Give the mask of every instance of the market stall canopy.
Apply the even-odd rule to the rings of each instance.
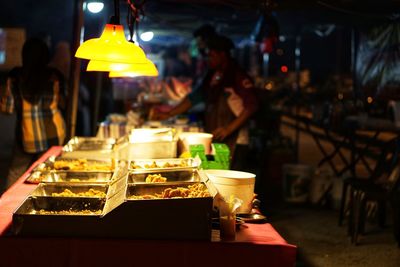
[[[155,34],[154,42],[177,42],[188,41],[192,36],[193,30],[205,23],[213,24],[217,30],[234,39],[248,38],[253,31],[258,19],[265,10],[265,6],[268,2],[270,8],[278,13],[278,20],[282,34],[290,34],[298,30],[299,26],[308,24],[325,23],[347,24],[355,22],[373,23],[377,20],[395,17],[400,5],[400,0],[384,0],[380,1],[372,0],[285,0],[222,0],[218,1],[204,0],[146,0],[144,6],[144,14],[141,24],[140,31],[152,30]],[[72,34],[73,1],[68,0],[60,1],[44,0],[40,1],[28,0],[14,1],[1,1],[0,6],[0,27],[26,27],[28,32],[47,32],[52,35],[54,39],[67,39],[63,36]],[[113,0],[103,0],[105,6],[102,12],[95,14],[85,14],[85,23],[91,23],[102,26],[101,20],[106,21],[113,12]],[[121,8],[121,22],[125,23],[124,16],[125,9]]]

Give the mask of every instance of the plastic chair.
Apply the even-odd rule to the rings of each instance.
[[[398,197],[399,192],[398,191],[399,186],[400,166],[398,162],[390,174],[385,181],[379,182],[373,182],[369,180],[365,182],[351,184],[352,190],[352,202],[350,208],[350,213],[348,227],[348,232],[351,238],[351,242],[354,244],[358,244],[358,240],[359,234],[365,233],[366,210],[368,201],[373,201],[378,203],[378,217],[379,224],[382,228],[385,223],[386,205],[389,201],[392,205],[395,217],[398,216],[398,203],[395,202]],[[395,222],[395,234],[398,233],[399,224]],[[399,236],[395,236],[397,240],[400,246]]]
[[[343,180],[343,185],[339,213],[338,225],[342,226],[345,215],[345,208],[347,201],[348,190],[350,189],[350,204],[352,203],[353,191],[353,187],[367,187],[373,185],[380,177],[386,173],[390,172],[390,171],[398,160],[398,145],[397,142],[394,146],[395,151],[390,153],[393,155],[389,158],[386,157],[389,152],[387,148],[382,148],[381,155],[374,170],[369,177],[350,177]]]

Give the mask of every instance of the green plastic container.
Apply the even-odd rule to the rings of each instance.
[[[230,166],[230,152],[229,148],[226,144],[220,143],[212,143],[212,148],[214,152],[214,160],[208,160],[205,154],[205,150],[204,145],[200,144],[195,145],[191,145],[189,146],[191,155],[193,158],[197,156],[201,159],[202,162],[200,166],[204,169],[219,169],[228,170]]]

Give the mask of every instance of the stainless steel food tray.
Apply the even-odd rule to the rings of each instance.
[[[160,171],[174,169],[172,170],[189,169],[198,169],[201,163],[200,159],[188,158],[172,158],[170,159],[144,159],[132,160],[129,164],[129,171],[156,170]]]
[[[112,150],[114,145],[116,141],[112,138],[108,138],[104,139],[93,137],[74,137],[64,146],[63,151],[68,152],[81,150],[82,151],[104,150]]]
[[[20,207],[16,210],[14,214],[21,215],[58,216],[74,216],[72,215],[87,216],[100,215],[105,203],[105,198],[76,197],[59,197],[37,196],[31,196],[26,199]],[[41,214],[41,211],[55,212],[66,211],[70,212],[63,214]],[[91,213],[81,213],[85,210],[89,210],[94,211]]]
[[[159,142],[169,142],[173,141],[176,137],[176,132],[174,129],[170,128],[139,128],[135,129],[132,129],[128,136],[129,136],[129,142],[132,143],[138,143]]]
[[[162,169],[158,170],[142,170],[140,171],[138,170],[134,172],[130,172],[128,176],[128,183],[146,183],[146,177],[149,175],[159,174],[167,179],[165,183],[184,182],[199,182],[200,178],[196,170],[190,169],[183,169],[179,170],[169,169]]]
[[[74,137],[64,146],[62,152],[62,156],[68,158],[79,158],[102,159],[109,159],[114,156],[113,148],[114,150],[116,140],[112,138],[103,139],[92,137]]]
[[[60,184],[40,184],[36,187],[34,191],[32,191],[30,195],[36,197],[50,197],[54,198],[63,197],[68,197],[75,198],[73,197],[82,198],[105,198],[108,190],[108,185],[90,184],[64,184],[58,183]],[[82,196],[75,195],[67,196],[68,195],[56,196],[52,194],[58,194],[63,193],[67,188],[71,193],[76,194],[82,193],[86,194]],[[91,189],[102,194],[102,196],[96,195],[90,195]]]
[[[113,172],[81,172],[53,171],[47,172],[35,171],[30,174],[26,180],[26,182],[31,183],[41,183],[39,182],[46,183],[107,183],[111,181],[112,176]]]
[[[211,225],[213,197],[185,198],[157,199],[145,200],[133,200],[127,199],[133,194],[142,194],[160,192],[166,188],[174,187],[170,185],[150,184],[128,184],[127,189],[125,202],[107,215],[106,217],[112,215],[119,218],[120,223],[129,229],[129,235],[138,239],[176,239],[211,240]],[[187,183],[177,183],[174,186],[187,186]]]
[[[28,197],[22,204],[13,214],[13,221],[12,230],[15,235],[36,236],[91,236],[95,237],[106,236],[112,225],[109,221],[100,219],[101,213],[104,207],[105,199],[97,198],[77,198],[39,197]],[[67,211],[69,212],[60,214],[61,211]],[[44,214],[43,211],[53,212]]]
[[[13,213],[13,231],[15,235],[30,236],[51,236],[102,237],[148,239],[171,239],[211,240],[212,197],[160,199],[148,200],[126,200],[126,196],[130,196],[132,193],[157,192],[171,186],[154,184],[131,184],[117,194],[110,198],[66,197],[49,197],[50,189],[46,192],[37,191],[42,195],[28,197],[20,207]],[[118,204],[113,208],[107,209],[107,204],[113,205],[113,201]],[[82,213],[83,210],[92,210],[92,213]],[[43,214],[42,210],[51,211],[52,213]],[[177,183],[176,186],[188,185],[185,183]],[[60,211],[68,211],[66,215],[59,212]],[[114,198],[122,196],[121,201]]]
[[[33,171],[50,172],[54,171],[59,172],[113,172],[115,167],[112,159],[105,160],[87,159],[77,159],[61,157],[55,157],[53,156],[48,158],[45,162],[41,163],[36,167],[35,167]],[[54,165],[58,162],[72,163],[77,163],[82,162],[87,166],[82,168],[84,169],[73,169],[67,167],[63,168],[56,169]],[[95,167],[98,166],[98,168]]]
[[[132,200],[137,201],[138,199],[131,199],[131,196],[135,195],[138,196],[148,195],[161,194],[164,190],[169,188],[171,189],[175,189],[179,187],[183,187],[186,188],[190,185],[197,184],[200,182],[190,182],[184,183],[180,182],[177,182],[169,184],[154,183],[148,184],[150,183],[144,184],[128,184],[127,188],[126,197],[128,201]],[[212,198],[207,186],[206,184],[202,183],[206,188],[210,196],[206,197],[199,197],[202,198]],[[169,198],[167,199],[162,199],[165,200],[170,200],[173,198]],[[190,198],[178,198],[181,199],[192,199]],[[144,200],[153,200],[155,199],[142,199]]]
[[[162,159],[175,158],[177,153],[177,142],[178,140],[176,136],[172,136],[171,138],[158,138],[164,135],[151,135],[148,139],[135,139],[130,135],[126,135],[118,140],[118,141],[114,148],[114,154],[116,158],[121,159],[129,160],[146,159]],[[154,139],[150,137],[156,137]]]

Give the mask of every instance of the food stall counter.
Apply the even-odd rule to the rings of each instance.
[[[218,229],[212,231],[212,241],[174,240],[148,240],[101,238],[83,238],[69,237],[65,238],[25,237],[14,237],[9,230],[12,223],[12,215],[15,210],[37,185],[24,183],[25,179],[33,168],[51,156],[58,155],[63,147],[53,147],[36,162],[0,198],[0,266],[125,266],[188,266],[192,267],[203,266],[294,266],[296,259],[296,246],[287,243],[270,224],[244,224],[237,233],[235,241],[227,242],[220,241]]]

